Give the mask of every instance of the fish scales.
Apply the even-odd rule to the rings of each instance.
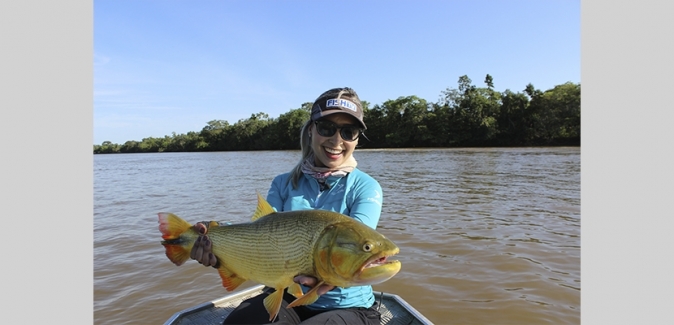
[[[331,218],[303,218],[302,210],[261,218],[251,223],[219,227],[209,230],[209,235],[212,239],[213,245],[213,252],[225,262],[227,268],[239,276],[245,278],[256,278],[260,282],[267,285],[278,285],[276,279],[284,275],[292,277],[298,274],[313,274],[313,247],[320,234],[330,224],[336,221]]]

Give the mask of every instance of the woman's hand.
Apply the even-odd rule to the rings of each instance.
[[[318,282],[316,278],[308,276],[301,275],[297,275],[293,280],[297,283],[313,288]],[[335,288],[335,286],[326,284],[322,284],[317,290],[317,295],[322,295],[327,292]]]
[[[190,256],[193,259],[205,266],[212,266],[217,268],[219,264],[217,259],[212,252],[212,243],[207,235],[208,228],[202,221],[197,223],[192,226],[201,234],[196,240],[191,251]]]

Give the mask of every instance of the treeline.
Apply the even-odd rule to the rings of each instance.
[[[486,87],[476,87],[466,75],[459,77],[458,88],[448,88],[442,92],[438,102],[430,102],[416,96],[400,97],[371,107],[367,101],[362,102],[368,130],[364,133],[370,141],[363,138],[359,140],[359,148],[459,147],[567,145],[580,146],[580,84],[568,82],[545,91],[536,90],[532,84],[528,84],[522,92],[498,92],[493,89],[493,78],[487,74],[484,82]],[[209,151],[281,150],[299,149],[299,130],[310,114],[311,102],[306,102],[299,108],[293,109],[277,118],[271,118],[265,113],[260,112],[233,124],[223,120],[212,120],[200,131],[168,135],[162,138],[145,138],[140,141],[128,141],[121,145],[106,141],[99,145],[94,145],[94,153],[186,152]]]

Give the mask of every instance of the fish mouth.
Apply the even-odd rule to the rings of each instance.
[[[381,266],[386,264],[395,262],[397,261],[388,261],[389,256],[373,256],[372,258],[368,259],[360,269],[361,273],[364,269]]]
[[[383,282],[389,279],[398,273],[401,267],[400,261],[396,260],[389,260],[389,258],[397,253],[397,251],[386,254],[378,254],[368,259],[361,267],[358,272],[357,279],[359,283],[371,285]]]

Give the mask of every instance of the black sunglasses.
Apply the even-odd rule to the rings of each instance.
[[[339,126],[331,121],[325,120],[319,120],[314,122],[318,134],[324,137],[333,137],[339,128],[341,138],[345,141],[351,142],[352,141],[357,140],[363,129],[353,125],[345,125]]]

